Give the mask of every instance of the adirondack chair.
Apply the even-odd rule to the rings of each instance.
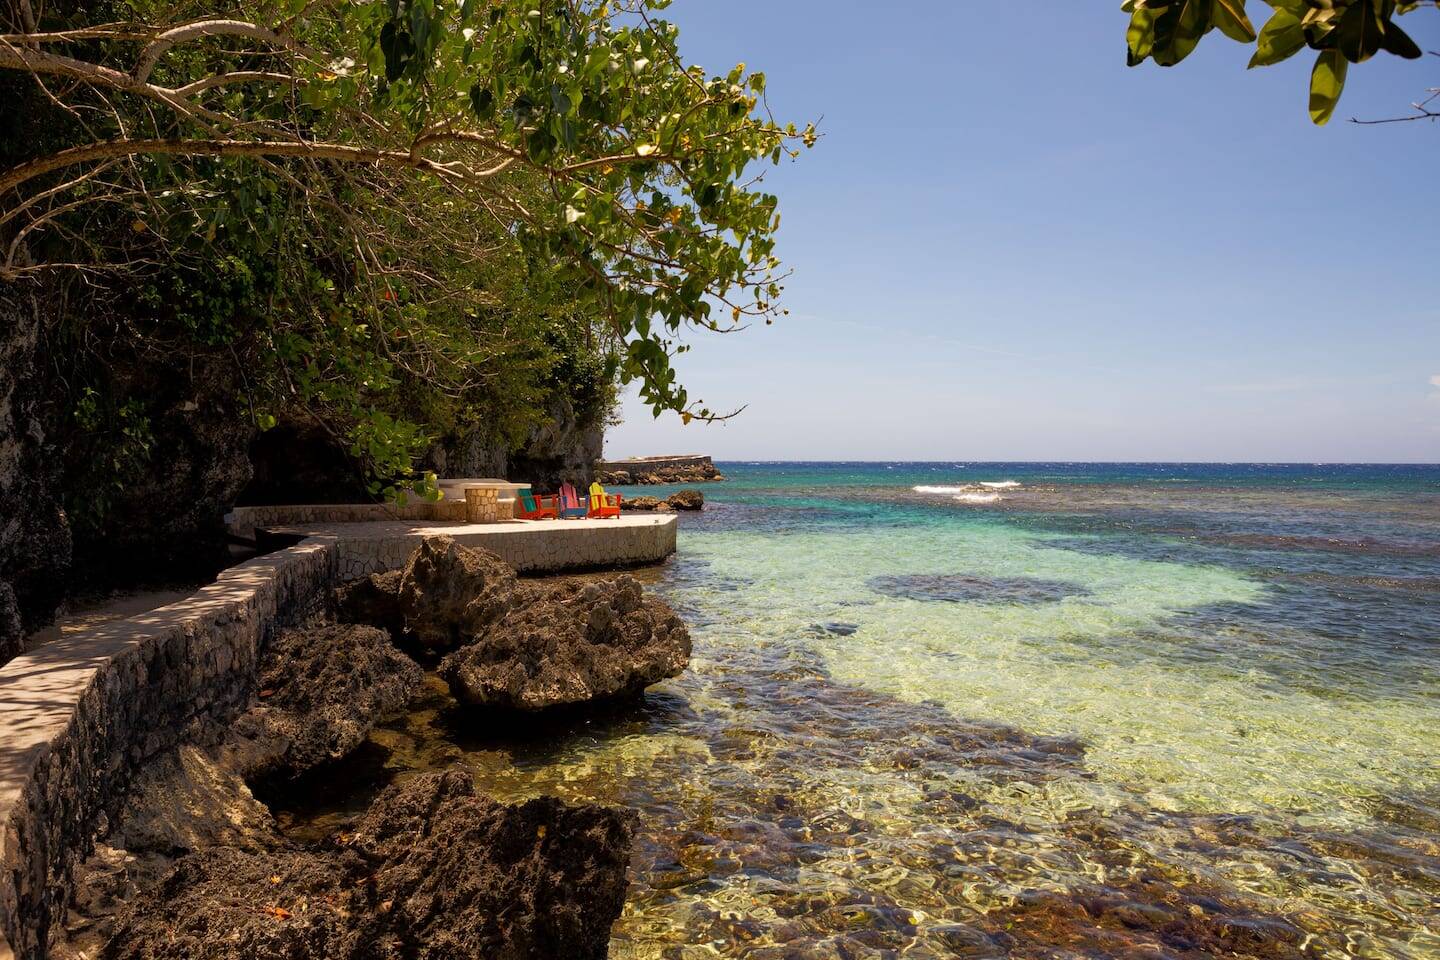
[[[554,505],[546,506],[543,498],[536,497],[528,487],[517,490],[517,515],[523,520],[557,519],[557,511]]]
[[[559,518],[573,519],[584,518],[588,513],[587,507],[571,484],[567,482],[562,484],[559,490],[558,505]]]
[[[589,516],[593,518],[618,518],[621,514],[621,508],[622,494],[607,494],[601,484],[595,482],[589,487],[590,501]]]

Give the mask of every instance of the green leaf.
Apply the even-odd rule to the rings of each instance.
[[[1138,7],[1133,10],[1130,25],[1127,31],[1127,63],[1131,66],[1137,65],[1149,57],[1155,42],[1155,24],[1157,15],[1155,11],[1145,7]]]
[[[1213,3],[1209,0],[1178,0],[1164,9],[1156,23],[1155,32],[1156,38],[1155,47],[1151,54],[1157,64],[1164,66],[1174,66],[1191,54],[1211,25],[1210,19]]]
[[[413,43],[408,32],[398,29],[395,22],[386,22],[380,33],[380,45],[385,61],[385,73],[387,81],[394,82],[402,75],[414,51]]]
[[[1381,40],[1381,48],[1394,55],[1407,59],[1419,59],[1422,55],[1422,51],[1408,35],[1393,21],[1387,24]]]
[[[493,115],[495,103],[494,92],[478,83],[471,87],[470,96],[472,108],[477,117],[481,119],[487,119]]]
[[[1319,54],[1312,72],[1309,105],[1310,116],[1316,125],[1324,125],[1332,116],[1343,90],[1349,62],[1338,49],[1324,50]]]
[[[1360,0],[1345,9],[1343,14],[1335,22],[1335,26],[1316,46],[1321,50],[1338,49],[1349,62],[1358,63],[1370,59],[1380,48],[1382,37],[1382,23],[1379,19],[1378,12],[1373,0]]]
[[[1215,27],[1228,37],[1239,42],[1248,44],[1256,41],[1256,32],[1246,13],[1244,0],[1214,0],[1211,16],[1211,20]]]
[[[1256,51],[1249,63],[1249,68],[1272,65],[1289,58],[1305,46],[1303,23],[1299,17],[1286,9],[1277,9],[1260,32]]]

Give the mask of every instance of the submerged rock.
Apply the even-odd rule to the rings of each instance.
[[[439,669],[457,697],[472,704],[530,711],[637,694],[647,686],[680,673],[688,663],[692,645],[686,626],[665,602],[645,597],[640,583],[626,575],[615,580],[525,589],[510,614],[473,644],[447,656]]]
[[[704,508],[704,496],[702,491],[691,489],[683,489],[667,497],[666,502],[677,511],[697,511]]]
[[[279,636],[266,656],[259,678],[258,703],[236,721],[224,746],[225,762],[248,779],[291,778],[327,760],[343,756],[358,747],[378,722],[401,711],[423,682],[423,670],[393,645],[385,632],[370,626],[343,624],[286,631]]]
[[[597,806],[569,807],[550,797],[510,807],[476,795],[469,773],[451,771],[417,777],[378,796],[348,846],[329,852],[255,852],[218,848],[182,857],[165,882],[136,897],[125,908],[102,956],[116,960],[282,957],[291,960],[492,960],[551,960],[559,957],[598,960],[606,955],[611,927],[623,907],[634,815]]]
[[[969,602],[991,604],[1056,602],[1072,596],[1081,597],[1091,595],[1085,587],[1071,582],[1028,577],[989,577],[968,575],[910,574],[875,577],[866,582],[869,588],[879,593],[894,597],[936,602]]]
[[[496,555],[487,551],[464,547],[448,537],[427,537],[408,562],[399,579],[399,603],[407,634],[425,649],[442,652],[469,642],[506,615],[517,585],[514,570]]]

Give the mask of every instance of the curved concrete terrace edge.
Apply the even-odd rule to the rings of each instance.
[[[323,609],[334,583],[401,566],[422,537],[443,533],[466,545],[489,548],[522,571],[546,572],[658,562],[675,551],[677,522],[674,516],[630,516],[607,520],[518,522],[485,525],[376,522],[273,531],[305,538],[295,545],[224,570],[215,581],[182,601],[46,643],[0,667],[0,960],[43,958],[52,924],[63,918],[75,868],[91,852],[96,834],[116,812],[133,769],[184,740],[197,721],[230,722],[248,703],[260,654],[277,629]]]

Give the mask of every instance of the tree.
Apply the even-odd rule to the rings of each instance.
[[[1127,63],[1133,67],[1149,59],[1162,66],[1172,66],[1187,58],[1205,35],[1217,29],[1232,40],[1257,47],[1249,67],[1268,66],[1285,60],[1308,48],[1316,52],[1309,89],[1309,110],[1313,123],[1325,124],[1332,116],[1341,95],[1349,65],[1366,61],[1380,51],[1407,59],[1421,58],[1422,50],[1393,19],[1424,7],[1440,6],[1431,0],[1266,0],[1274,11],[1258,34],[1248,17],[1244,0],[1125,0],[1121,8],[1131,16],[1127,37]],[[1416,119],[1436,116],[1423,102],[1416,105]]]
[[[382,476],[402,476],[424,437],[374,398],[399,384],[451,377],[460,383],[514,364],[558,308],[616,345],[622,378],[636,381],[651,408],[703,419],[719,416],[678,384],[671,362],[688,325],[723,332],[778,315],[782,276],[774,251],[776,197],[759,190],[751,166],[791,156],[816,133],[775,122],[764,105],[765,77],[738,66],[721,77],[682,63],[675,27],[655,17],[669,0],[244,0],[224,6],[131,0],[108,10],[96,4],[37,6],[30,0],[9,0],[9,21],[0,37],[0,74],[24,79],[64,133],[0,149],[0,284],[16,284],[60,270],[125,272],[195,338],[222,346],[243,333],[265,341],[271,395],[334,411],[348,438]],[[254,405],[260,426],[274,421],[262,402]]]

